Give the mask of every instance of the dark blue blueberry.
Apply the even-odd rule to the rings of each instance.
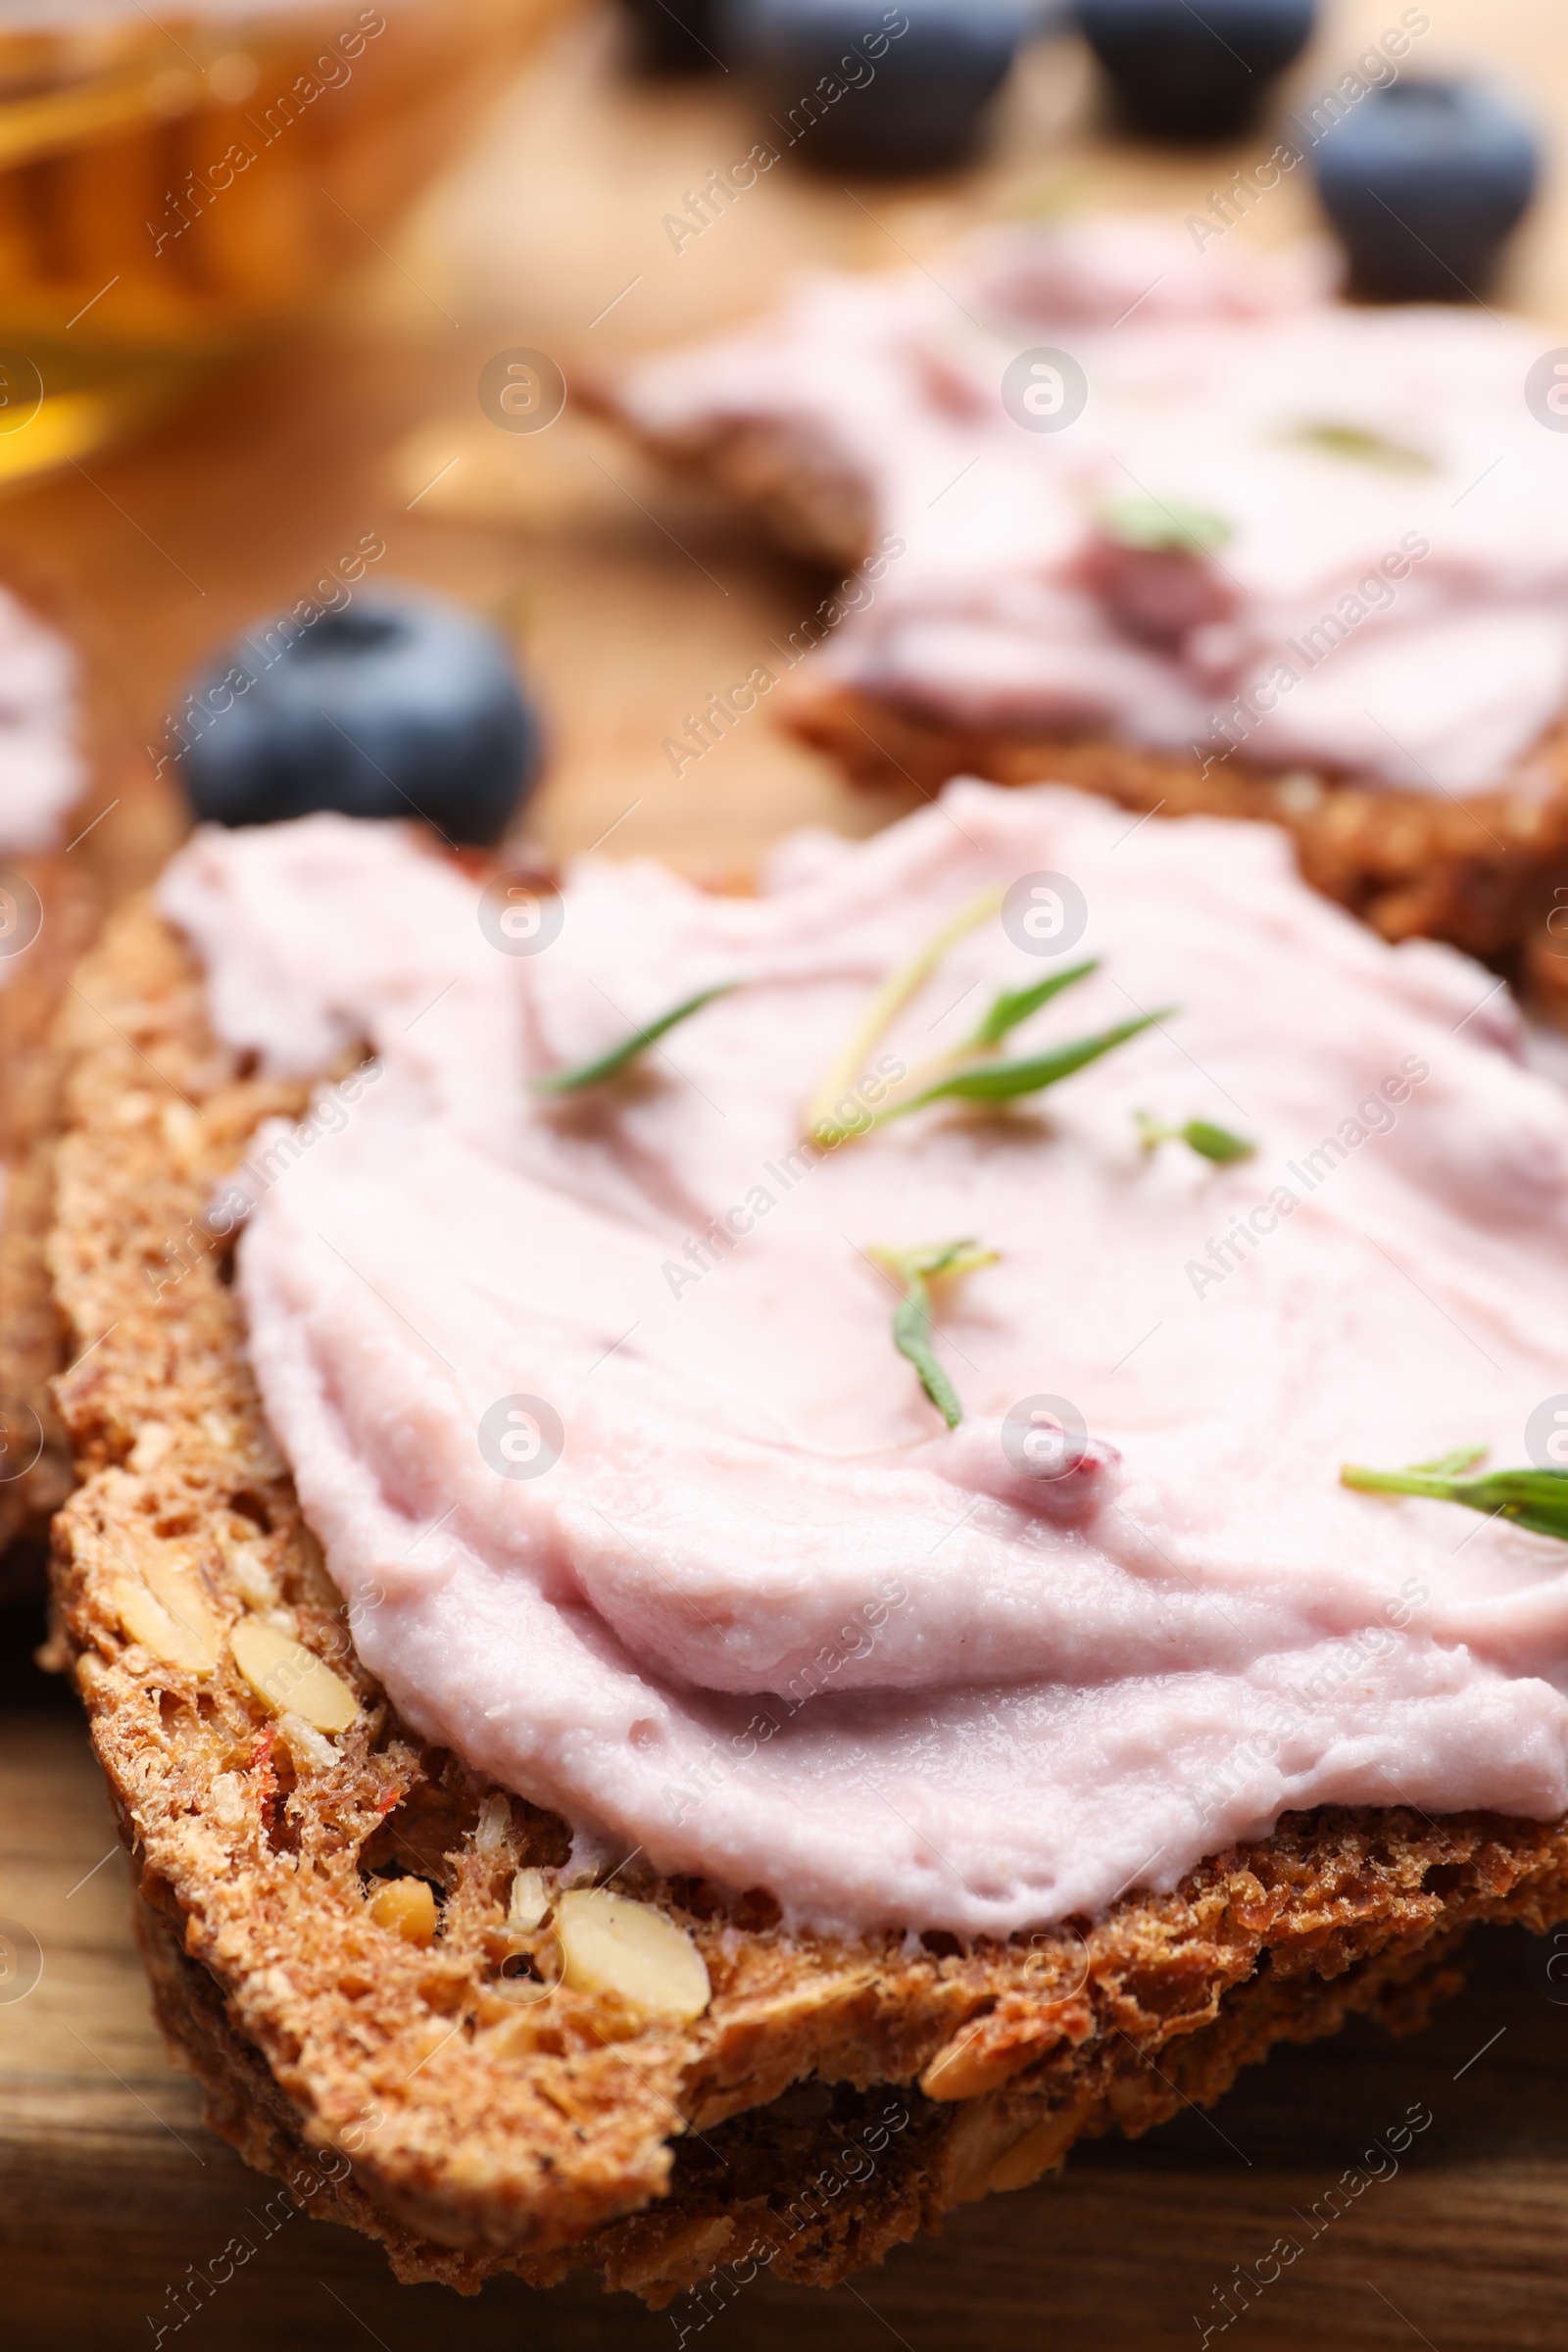
[[[622,10],[632,24],[635,61],[643,70],[656,74],[705,73],[726,64],[718,22],[719,0],[621,0]]]
[[[1458,301],[1481,298],[1488,288],[1506,239],[1528,208],[1540,173],[1539,146],[1530,125],[1507,100],[1476,83],[1411,78],[1372,91],[1327,133],[1313,157],[1321,201],[1348,253],[1351,291],[1378,300]]]
[[[490,845],[500,838],[537,775],[540,760],[539,725],[517,682],[506,642],[497,631],[446,598],[416,590],[382,590],[305,622],[293,617],[257,624],[193,684],[186,725],[195,731],[180,764],[197,816],[235,826],[282,821],[324,808],[367,817],[421,816],[455,845]]]
[[[1112,85],[1119,112],[1128,128],[1143,136],[1175,141],[1215,141],[1241,132],[1259,113],[1273,80],[1302,50],[1313,27],[1314,0],[1078,0],[1078,23]]]
[[[920,173],[950,168],[968,159],[977,149],[989,103],[1005,79],[1021,38],[1032,29],[1041,10],[1029,0],[727,0],[721,19],[730,53],[753,70],[768,118],[763,133],[778,147],[830,170],[882,174]]]

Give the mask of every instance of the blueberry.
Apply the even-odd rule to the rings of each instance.
[[[978,146],[987,106],[1008,74],[1017,47],[1041,12],[1030,0],[728,0],[720,20],[731,53],[753,70],[771,123],[767,134],[823,167],[866,173],[917,173],[945,169],[967,160]]]
[[[1489,287],[1504,243],[1531,202],[1539,174],[1540,153],[1532,128],[1508,101],[1477,83],[1410,78],[1374,90],[1328,132],[1313,157],[1321,201],[1348,253],[1352,291],[1379,300],[1455,301],[1480,298]]]
[[[421,815],[455,844],[488,845],[499,839],[538,774],[539,725],[517,683],[506,643],[495,630],[444,597],[402,588],[365,596],[310,620],[260,621],[194,683],[188,707],[194,735],[181,760],[187,792],[197,816],[235,826],[281,821],[323,808],[366,817]]]
[[[1177,141],[1214,141],[1244,130],[1259,113],[1272,81],[1302,50],[1312,30],[1315,0],[1078,0],[1078,19],[1082,31],[1112,84],[1119,112],[1129,128],[1143,136]]]
[[[702,73],[714,70],[726,63],[717,18],[719,0],[621,0],[623,12],[632,24],[635,60],[645,71],[657,74]]]

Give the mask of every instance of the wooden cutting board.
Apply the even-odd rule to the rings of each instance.
[[[1195,206],[1271,149],[1272,133],[1218,159],[1155,155],[1114,144],[1097,123],[1086,62],[1071,42],[1044,45],[1025,61],[985,168],[958,183],[898,191],[811,178],[792,160],[677,254],[662,222],[712,170],[748,152],[757,124],[732,79],[651,88],[619,74],[611,23],[586,15],[503,103],[498,122],[366,280],[286,347],[236,368],[154,443],[95,462],[0,506],[0,565],[67,612],[87,650],[103,817],[80,847],[113,896],[148,878],[180,831],[171,721],[191,665],[255,617],[291,605],[371,533],[387,548],[368,577],[422,579],[496,611],[515,633],[550,722],[553,760],[534,827],[552,849],[657,853],[712,875],[744,867],[784,828],[812,821],[863,833],[905,804],[849,792],[819,760],[770,733],[764,711],[677,778],[662,742],[812,610],[822,587],[700,497],[668,487],[571,408],[547,434],[502,434],[478,407],[478,372],[497,351],[543,347],[572,375],[756,309],[804,262],[891,267],[976,220],[1067,203]],[[500,2281],[474,2301],[396,2285],[369,2243],[267,2207],[272,2192],[201,2128],[196,2090],[165,2063],[129,1938],[125,1874],[74,1700],[24,1665],[37,1625],[22,1610],[0,1620],[0,1903],[24,1975],[0,1980],[0,2309],[18,2352],[183,2348],[378,2344],[387,2352],[795,2344],[803,2324],[831,2351],[1016,2341],[1118,2352],[1201,2343],[1204,2329],[1272,2347],[1486,2352],[1568,2345],[1568,2023],[1540,1947],[1503,1934],[1474,1943],[1471,1985],[1423,2035],[1398,2045],[1364,2028],[1256,2069],[1210,2117],[1192,2112],[1144,2140],[1082,2150],[1061,2181],[991,2201],[830,2296],[759,2281],[728,2303],[683,2298],[662,2317],[580,2282],[542,2296]],[[1513,75],[1548,130],[1568,130],[1568,55],[1555,0],[1433,0],[1422,64],[1491,61]],[[1514,257],[1508,298],[1543,318],[1543,350],[1568,338],[1568,173],[1555,178]],[[1345,0],[1297,76],[1297,98],[1316,99],[1400,12],[1386,0]],[[1278,245],[1310,224],[1310,192],[1297,173],[1237,232]],[[239,2237],[256,2250],[206,2302],[179,2283]],[[1414,2107],[1433,2119],[1393,2172],[1386,2134]],[[1276,2278],[1270,2250],[1284,2236],[1301,2248]]]

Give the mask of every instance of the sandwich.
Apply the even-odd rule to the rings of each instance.
[[[56,1626],[133,1857],[158,2009],[226,2136],[318,2210],[375,2234],[405,2278],[556,2278],[580,2263],[656,2302],[759,2271],[830,2283],[964,2200],[1039,2179],[1086,2132],[1146,2128],[1265,2051],[1361,2013],[1411,2026],[1446,1988],[1469,1923],[1568,1916],[1568,1740],[1552,1299],[1568,1279],[1568,1104],[1520,1060],[1518,1019],[1484,969],[1430,942],[1390,946],[1300,884],[1277,831],[1203,818],[1141,824],[1074,790],[961,784],[869,844],[807,834],[780,845],[753,898],[710,897],[653,862],[578,861],[560,888],[449,858],[418,828],[330,816],[194,838],[82,964],[63,1026],[68,1106],[50,1261],[74,1361],[57,1390],[80,1483],[55,1523]]]
[[[658,459],[710,480],[842,576],[788,635],[760,646],[744,690],[860,779],[930,793],[956,772],[1012,784],[1058,777],[1144,811],[1269,818],[1293,833],[1304,875],[1393,940],[1426,934],[1519,970],[1549,1004],[1562,1001],[1568,925],[1568,799],[1562,747],[1568,693],[1568,594],[1552,356],[1528,321],[1450,306],[1352,307],[1335,299],[1315,252],[1246,253],[1213,222],[1105,218],[997,227],[894,273],[811,275],[741,330],[636,363],[594,395]],[[738,721],[733,697],[716,697],[664,742],[675,772]]]

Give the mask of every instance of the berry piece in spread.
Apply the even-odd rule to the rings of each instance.
[[[1257,116],[1273,80],[1303,49],[1313,25],[1314,0],[1206,0],[1200,13],[1181,0],[1079,0],[1078,24],[1111,83],[1119,113],[1129,129],[1150,137],[1176,140],[1216,140],[1241,130]]]
[[[1475,82],[1411,79],[1373,92],[1326,137],[1314,160],[1321,201],[1347,252],[1352,291],[1381,301],[1477,301],[1488,290],[1505,241],[1527,210],[1539,177],[1540,154],[1532,128],[1507,100]]]
[[[324,809],[365,817],[420,816],[456,845],[489,845],[499,839],[536,778],[540,760],[539,724],[517,681],[505,640],[492,628],[442,596],[398,589],[302,623],[260,624],[224,652],[195,684],[190,702],[196,734],[183,756],[182,772],[195,814],[229,826],[270,823]]]
[[[770,123],[810,161],[836,170],[892,174],[941,171],[969,159],[979,143],[988,105],[1007,77],[1018,43],[1030,28],[1033,13],[1018,0],[904,0],[904,6],[870,10],[853,0],[728,0],[720,20],[733,54],[754,71]]]

